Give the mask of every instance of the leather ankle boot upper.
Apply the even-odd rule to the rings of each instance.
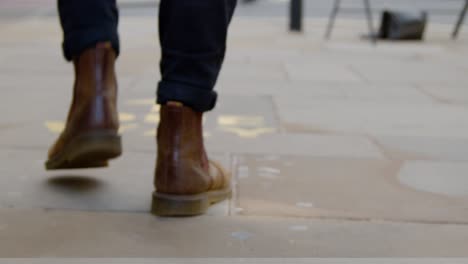
[[[157,192],[161,193],[172,194],[187,195],[196,194],[208,191],[226,188],[229,184],[229,177],[219,165],[208,160],[203,143],[202,122],[202,114],[194,111],[191,108],[180,105],[170,103],[167,105],[163,105],[160,112],[161,118],[157,133],[158,153],[155,177],[155,184]]]
[[[110,45],[106,43],[99,43],[95,47],[85,51],[73,60],[75,71],[75,78],[73,100],[68,115],[65,129],[57,141],[49,152],[49,158],[60,152],[62,148],[77,136],[81,135],[94,131],[118,131],[119,125],[117,109],[117,84],[114,67],[116,58],[115,53]]]

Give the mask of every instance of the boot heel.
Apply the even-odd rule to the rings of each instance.
[[[101,135],[88,135],[77,140],[74,145],[71,149],[67,158],[69,162],[74,163],[86,163],[90,161],[101,160],[107,160],[115,158],[121,155],[122,151],[121,142],[121,138],[118,134]]]
[[[215,191],[211,191],[195,195],[171,195],[159,193],[157,191],[153,193],[152,208],[151,210],[154,215],[161,216],[194,216],[204,214],[212,204],[220,202],[231,197],[232,191],[230,187],[224,189]]]
[[[46,170],[69,169],[105,167],[108,165],[108,160],[115,158],[121,155],[122,151],[121,137],[116,133],[107,132],[103,133],[93,133],[82,136],[76,139],[63,149],[65,150],[55,157],[46,162]]]
[[[155,192],[153,193],[152,208],[151,210],[154,215],[161,216],[191,216],[200,215],[206,212],[211,203],[208,197],[209,196],[205,194],[181,196],[183,195],[172,195],[162,194]]]

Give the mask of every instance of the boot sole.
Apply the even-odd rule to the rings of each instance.
[[[171,195],[155,192],[153,193],[152,208],[152,213],[157,216],[194,216],[204,214],[210,206],[231,197],[232,192],[231,188],[221,190],[213,191],[195,195]]]
[[[47,161],[45,165],[47,170],[70,169],[93,168],[104,167],[108,167],[108,160],[116,158],[121,155],[122,151],[121,137],[116,132],[101,132],[97,133],[92,133],[80,136],[67,145],[62,152]]]

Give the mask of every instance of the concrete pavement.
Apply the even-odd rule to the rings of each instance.
[[[344,20],[330,43],[321,40],[325,23],[323,19],[307,19],[307,32],[301,35],[285,32],[286,19],[276,18],[238,18],[233,21],[225,67],[218,84],[220,99],[218,108],[207,116],[205,135],[210,155],[225,164],[234,174],[235,193],[232,199],[213,208],[206,216],[187,219],[160,219],[149,214],[155,154],[154,129],[158,121],[158,107],[154,106],[154,91],[159,77],[157,67],[159,56],[153,17],[124,17],[120,28],[123,44],[123,52],[118,65],[120,88],[120,114],[125,154],[107,169],[47,172],[42,168],[47,149],[61,129],[71,95],[72,67],[63,61],[59,48],[61,35],[55,17],[34,17],[0,26],[0,113],[0,257],[371,257],[468,257],[468,148],[468,35],[463,32],[457,42],[449,41],[450,25],[432,24],[425,43],[384,43],[374,46],[357,38],[358,33],[366,30],[364,20]]]

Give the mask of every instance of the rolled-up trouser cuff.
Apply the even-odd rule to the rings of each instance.
[[[217,93],[214,91],[200,88],[176,82],[161,81],[159,84],[157,94],[157,104],[165,104],[170,101],[175,101],[180,102],[198,112],[204,112],[212,110],[215,107],[217,99]]]
[[[80,54],[85,50],[92,47],[98,43],[106,41],[111,42],[113,48],[118,56],[120,52],[120,46],[118,33],[115,26],[110,25],[108,26],[101,26],[72,32],[67,34],[64,41],[63,46],[63,50],[65,58],[69,61]]]

